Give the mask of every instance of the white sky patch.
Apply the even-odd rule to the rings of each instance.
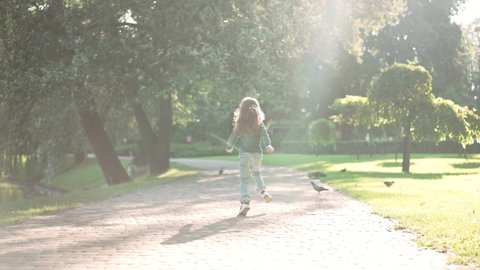
[[[461,25],[467,25],[473,22],[475,19],[480,18],[480,0],[467,0],[459,9],[459,13],[455,16],[452,19],[452,21],[457,23]]]

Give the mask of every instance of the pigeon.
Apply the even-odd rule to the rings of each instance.
[[[341,170],[339,171],[341,172],[346,172],[347,169],[345,168]]]
[[[219,175],[222,175],[224,171],[224,169],[222,166],[218,172]]]
[[[312,179],[317,179],[322,177],[326,177],[327,175],[321,172],[317,171],[316,172],[312,172],[308,173],[308,177]]]
[[[310,182],[312,185],[313,189],[319,193],[322,191],[327,190],[329,190],[325,188],[316,184],[312,181]]]
[[[392,181],[384,181],[384,184],[388,187],[392,186],[394,183],[393,179]]]

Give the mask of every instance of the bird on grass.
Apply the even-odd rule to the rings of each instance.
[[[328,176],[326,174],[318,171],[314,171],[316,172],[310,172],[308,173],[308,177],[312,179],[316,179]]]
[[[392,181],[384,181],[384,184],[388,187],[392,186],[394,183],[393,179]]]
[[[219,175],[222,175],[224,173],[224,169],[222,166],[218,172]]]
[[[309,182],[312,184],[313,189],[319,193],[322,191],[329,190],[323,187],[318,185],[312,181]]]

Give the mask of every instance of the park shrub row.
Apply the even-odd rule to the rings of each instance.
[[[334,154],[357,155],[370,155],[379,154],[402,153],[403,142],[399,141],[368,142],[362,141],[338,141],[332,145],[324,145],[317,147],[313,147],[306,141],[285,141],[275,145],[277,152],[287,153],[310,154]],[[172,146],[172,156],[177,157],[193,157],[212,156],[225,155],[225,150],[222,146],[206,144],[188,144],[174,143]],[[462,146],[455,142],[451,141],[437,143],[433,142],[413,142],[411,146],[412,153],[452,154],[464,154]],[[466,147],[466,153],[480,153],[480,144],[476,143]]]
[[[321,145],[317,147],[312,147],[308,141],[284,141],[275,145],[277,152],[287,153],[310,154],[334,154],[357,155],[370,155],[379,154],[402,153],[403,142],[399,141],[368,142],[362,141],[338,141],[334,144],[326,145]],[[173,143],[171,147],[171,157],[196,157],[226,155],[226,152],[223,146],[209,144],[207,143],[195,143],[191,144],[183,143]],[[436,144],[435,142],[413,142],[411,146],[412,153],[459,154],[464,154],[463,149],[461,145],[452,141],[447,141]],[[138,146],[134,144],[117,148],[117,154],[127,156],[132,153],[138,154]],[[480,145],[479,143],[467,146],[466,153],[480,153]]]
[[[313,147],[306,141],[285,141],[280,143],[277,147],[278,150],[284,153],[324,154],[350,154],[354,155],[365,154],[379,154],[400,153],[402,152],[403,142],[399,141],[368,142],[362,141],[338,141],[334,144],[326,145],[321,145],[317,147]],[[424,153],[447,154],[456,153],[463,154],[464,150],[460,144],[452,141],[439,142],[441,143],[429,142],[412,142],[411,149],[412,153]],[[480,144],[476,143],[466,147],[466,153],[480,153]]]

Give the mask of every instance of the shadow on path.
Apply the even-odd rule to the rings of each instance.
[[[264,214],[258,214],[258,215],[242,217],[234,217],[222,220],[202,227],[198,229],[191,229],[195,224],[187,224],[180,228],[177,234],[174,235],[170,238],[162,242],[162,244],[167,245],[171,245],[190,242],[201,239],[211,236],[223,233],[232,228],[237,224],[244,220],[256,218],[266,215]]]

